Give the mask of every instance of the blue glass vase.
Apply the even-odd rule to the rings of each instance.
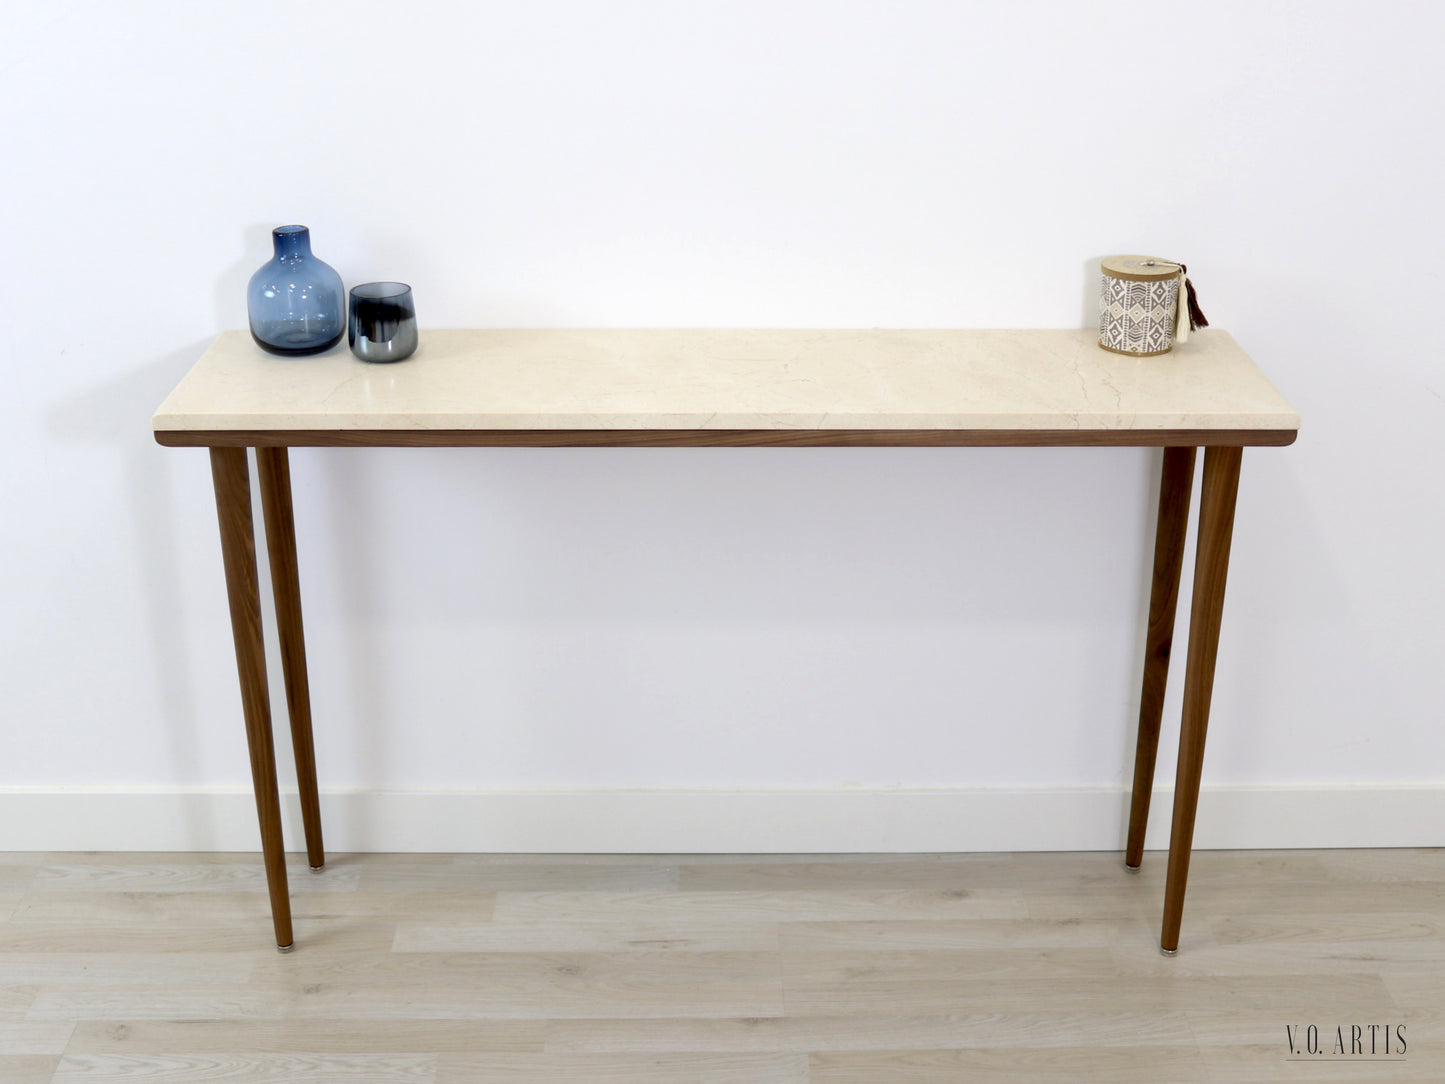
[[[256,343],[271,353],[292,356],[317,354],[335,345],[346,330],[343,283],[335,270],[312,254],[308,227],[288,224],[273,230],[274,257],[253,275],[248,285],[248,306],[250,329]]]

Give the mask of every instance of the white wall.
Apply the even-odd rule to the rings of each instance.
[[[1147,252],[1188,261],[1212,321],[1232,331],[1304,415],[1298,444],[1246,454],[1206,770],[1205,842],[1445,842],[1441,624],[1445,385],[1440,359],[1442,8],[1431,3],[1217,3],[1150,8],[1094,2],[351,3],[11,5],[0,50],[3,329],[4,640],[0,772],[12,846],[254,846],[254,826],[202,823],[248,781],[205,453],[153,445],[149,414],[218,329],[245,326],[244,282],[268,255],[271,226],[301,221],[348,284],[385,276],[413,283],[424,326],[1078,326],[1093,320],[1092,260],[1111,252]],[[1083,827],[1047,817],[1006,839],[985,814],[935,819],[931,832],[869,833],[870,806],[787,839],[787,846],[1116,846],[1132,753],[1158,454],[1140,450],[580,450],[300,450],[293,457],[319,757],[336,808],[346,846],[759,847],[830,794],[986,800],[990,789],[1091,798]],[[402,838],[382,831],[370,789],[529,795],[534,787],[577,788],[606,822],[613,788],[780,788],[796,800],[765,815],[725,799],[680,840],[574,822],[447,835],[419,815]],[[1230,802],[1247,791],[1311,826],[1292,834]],[[1171,782],[1183,651],[1173,676],[1159,780]],[[125,793],[192,820],[127,823]],[[673,817],[680,792],[662,790],[642,820]]]

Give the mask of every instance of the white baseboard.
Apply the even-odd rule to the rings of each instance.
[[[760,853],[956,852],[1123,849],[1130,795],[1123,787],[1048,787],[1027,789],[961,788],[718,789],[548,788],[453,790],[338,789],[321,793],[327,849],[339,852]],[[246,851],[259,847],[253,797],[243,788],[66,788],[0,787],[0,851]],[[1445,845],[1445,784],[1412,785],[1252,786],[1204,787],[1193,841],[1198,848],[1408,847]],[[1167,848],[1172,792],[1161,788],[1154,793],[1147,847]],[[287,848],[302,850],[299,805],[294,793],[282,796]]]

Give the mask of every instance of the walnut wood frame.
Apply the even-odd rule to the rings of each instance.
[[[309,865],[313,872],[320,872],[324,866],[324,854],[300,597],[288,452],[285,448],[264,447],[256,450],[259,478],[284,679]]]
[[[257,572],[249,474],[245,449],[212,448],[210,454],[234,644],[263,854],[277,947],[288,952],[294,945],[283,841]]]
[[[1196,454],[1196,448],[1165,448],[1163,456],[1150,604],[1146,632],[1146,643],[1129,827],[1127,837],[1125,865],[1133,873],[1141,867],[1164,701],[1168,667],[1171,655],[1180,576],[1186,544],[1189,508]]]
[[[571,430],[334,430],[225,430],[156,430],[156,442],[171,447],[523,447],[592,447],[613,446],[658,447],[966,446],[975,447],[1131,447],[1286,446],[1296,441],[1297,429],[1060,430],[816,429],[781,430],[663,429]]]
[[[1208,431],[909,431],[891,430],[581,431],[158,431],[156,440],[170,446],[209,446],[236,656],[277,947],[288,952],[293,942],[269,704],[246,448],[256,449],[308,855],[312,868],[319,871],[324,861],[306,665],[287,448],[291,446],[380,446],[403,447],[514,446],[1143,446],[1164,448],[1126,866],[1137,870],[1142,857],[1184,549],[1196,448],[1205,447],[1205,454],[1181,732],[1161,940],[1165,954],[1177,952],[1204,753],[1242,451],[1245,445],[1288,445],[1296,438],[1296,430]]]

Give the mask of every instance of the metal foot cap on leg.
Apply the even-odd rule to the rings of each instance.
[[[1125,861],[1124,867],[1126,871],[1132,874],[1136,874],[1140,872],[1142,866],[1136,865],[1130,865]]]
[[[1172,957],[1178,954],[1178,949],[1169,949],[1161,946],[1160,950],[1161,954],[1167,957]]]
[[[277,946],[277,952],[283,954],[290,953],[295,949],[294,941],[290,944]]]
[[[320,865],[310,866],[309,868],[311,873],[320,873],[324,871],[325,867],[324,863]]]

